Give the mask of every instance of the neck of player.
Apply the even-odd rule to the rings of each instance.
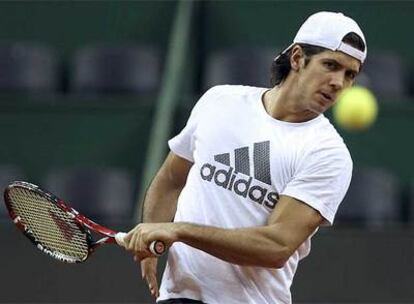
[[[270,116],[278,120],[295,123],[305,122],[311,120],[319,115],[319,113],[311,112],[306,106],[306,101],[299,86],[295,78],[290,75],[280,84],[265,92],[262,98],[262,101],[266,111]]]

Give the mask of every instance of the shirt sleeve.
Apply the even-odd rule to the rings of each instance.
[[[193,154],[194,150],[195,138],[194,134],[203,112],[209,99],[211,99],[215,97],[219,88],[218,86],[212,88],[205,93],[198,101],[192,110],[189,118],[185,126],[179,134],[169,140],[168,143],[170,150],[177,155],[186,159],[194,163],[194,158]]]
[[[349,187],[352,175],[353,164],[349,152],[345,146],[325,147],[321,145],[303,159],[296,172],[293,178],[288,184],[281,194],[293,197],[318,210],[325,219],[326,224],[332,225],[334,220],[335,215]]]

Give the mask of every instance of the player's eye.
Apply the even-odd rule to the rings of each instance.
[[[346,74],[346,77],[350,80],[354,80],[356,77],[356,73],[352,71],[348,71]]]
[[[338,65],[334,62],[330,61],[324,61],[323,64],[324,67],[330,70],[334,70],[337,66]]]

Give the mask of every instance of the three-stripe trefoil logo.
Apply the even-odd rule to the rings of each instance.
[[[278,201],[280,195],[272,189],[270,169],[270,141],[264,141],[253,144],[253,177],[251,174],[249,148],[248,146],[235,149],[233,167],[230,153],[226,153],[214,155],[215,162],[227,166],[227,169],[219,169],[217,165],[206,163],[201,167],[200,172],[201,178],[205,181],[213,183],[218,186],[233,192],[241,197],[248,198],[252,201],[261,205],[269,209],[273,209]]]

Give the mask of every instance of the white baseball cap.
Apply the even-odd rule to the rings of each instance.
[[[365,37],[357,23],[352,19],[340,13],[322,11],[309,16],[299,29],[291,45],[281,53],[283,54],[288,51],[297,43],[302,43],[326,48],[335,51],[341,51],[357,59],[362,63],[363,63],[367,55],[367,50]],[[342,42],[342,40],[347,34],[352,32],[353,32],[362,38],[365,45],[365,50],[361,51],[347,44]]]

